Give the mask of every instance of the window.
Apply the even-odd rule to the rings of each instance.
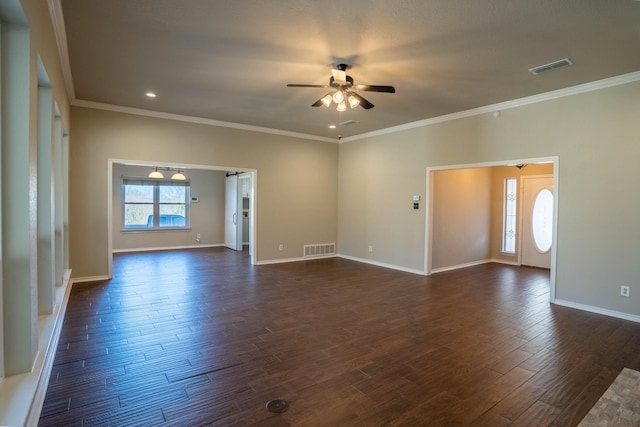
[[[502,253],[515,254],[516,242],[516,212],[517,190],[517,178],[509,178],[505,180],[504,203],[503,232],[503,238]]]
[[[190,184],[187,180],[179,182],[130,178],[124,178],[122,186],[123,230],[177,229],[189,227],[189,197]]]
[[[532,217],[532,231],[534,243],[537,250],[541,253],[546,253],[551,249],[552,243],[553,206],[553,194],[547,189],[543,189],[538,194],[534,203]]]

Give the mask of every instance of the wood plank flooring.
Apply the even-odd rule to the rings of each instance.
[[[73,286],[40,421],[40,426],[480,426],[534,425],[569,426],[577,425],[624,367],[640,370],[640,324],[549,304],[548,271],[491,264],[423,277],[336,258],[276,265],[250,266],[247,254],[220,248],[118,255],[114,259],[114,278],[109,282]],[[269,413],[264,406],[270,399],[285,399],[290,407],[282,414]]]

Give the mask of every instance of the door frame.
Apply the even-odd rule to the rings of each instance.
[[[181,163],[158,162],[126,159],[115,159],[109,158],[107,161],[107,231],[108,257],[107,261],[108,265],[108,279],[113,278],[113,164],[122,164],[151,167],[168,167],[180,169],[190,169],[207,170],[229,172],[241,171],[249,174],[251,178],[250,184],[249,243],[250,264],[255,266],[258,255],[257,240],[257,235],[258,225],[257,216],[258,170],[253,168],[205,165]]]
[[[433,173],[445,170],[466,169],[486,167],[507,166],[511,166],[523,164],[544,163],[553,163],[553,192],[555,197],[555,201],[553,209],[553,232],[551,254],[550,281],[550,302],[553,303],[556,298],[557,253],[558,217],[558,207],[560,203],[559,180],[559,156],[551,156],[549,157],[529,158],[510,160],[439,166],[430,166],[426,168],[426,187],[425,238],[424,261],[424,274],[428,276],[432,273],[433,222]]]

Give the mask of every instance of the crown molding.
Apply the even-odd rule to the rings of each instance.
[[[75,99],[72,103],[73,106],[103,110],[123,113],[143,116],[164,119],[221,127],[278,135],[325,142],[337,143],[336,138],[331,138],[289,131],[236,123],[198,117],[175,114],[122,106]]]
[[[557,90],[540,94],[476,108],[468,110],[418,121],[352,136],[343,138],[339,143],[344,143],[383,135],[459,119],[487,113],[519,107],[569,96],[580,94],[633,82],[640,80],[640,71],[630,73]]]

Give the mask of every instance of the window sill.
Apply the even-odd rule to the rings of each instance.
[[[191,231],[190,227],[165,227],[161,228],[151,228],[129,229],[121,229],[120,232],[123,233],[149,233],[169,231]]]
[[[517,256],[517,253],[513,252],[505,252],[501,251],[501,255],[506,256],[510,256],[514,257]]]

